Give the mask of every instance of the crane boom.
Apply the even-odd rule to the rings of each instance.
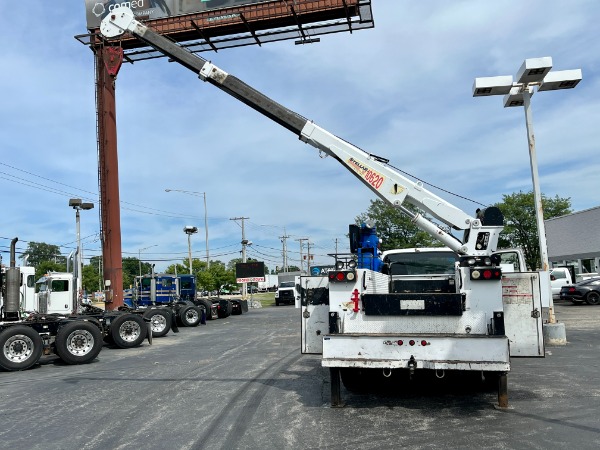
[[[102,20],[100,31],[107,39],[117,38],[127,32],[183,66],[198,74],[202,80],[215,86],[296,134],[301,140],[338,161],[381,199],[397,208],[409,217],[419,227],[459,254],[473,256],[489,256],[496,251],[498,239],[503,223],[502,213],[496,208],[488,208],[476,217],[471,216],[426,189],[422,183],[413,181],[387,165],[387,160],[364,151],[327,131],[299,114],[283,106],[207,60],[183,48],[136,20],[133,12],[128,7],[118,7]],[[415,214],[402,205],[406,201],[429,213],[453,229],[465,231],[462,241],[419,214]]]

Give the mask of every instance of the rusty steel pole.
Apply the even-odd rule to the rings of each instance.
[[[115,81],[122,57],[122,49],[115,51],[115,47],[97,46],[95,50],[96,66],[96,94],[98,146],[98,172],[100,196],[100,217],[103,263],[103,271],[106,309],[113,310],[123,305],[123,285],[120,214],[116,116]],[[119,51],[121,60],[117,61]]]

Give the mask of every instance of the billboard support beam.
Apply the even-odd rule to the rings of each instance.
[[[243,13],[240,13],[240,17],[243,22],[246,26],[248,30],[251,34],[259,46],[263,46],[262,45],[255,32],[250,26],[250,25],[245,17]]]
[[[210,45],[213,50],[214,50],[216,54],[218,51],[217,47],[212,43],[209,37],[204,34],[201,28],[197,25],[195,21],[192,20],[191,23],[201,37],[206,43]]]

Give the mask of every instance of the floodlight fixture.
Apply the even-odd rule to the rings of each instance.
[[[571,70],[555,71],[547,74],[540,85],[537,91],[545,91],[565,89],[571,89],[577,86],[577,85],[582,79],[582,73],[581,69],[573,69]]]
[[[523,89],[519,87],[514,87],[510,90],[509,94],[505,96],[503,101],[504,103],[504,107],[511,107],[524,106],[524,102],[525,102],[523,93]],[[528,90],[530,96],[532,96],[534,92],[532,87],[525,88]]]
[[[198,228],[194,226],[185,226],[183,229],[183,231],[187,234],[193,234],[198,232]]]
[[[517,73],[517,82],[524,84],[541,82],[552,68],[552,57],[542,57],[540,58],[530,58],[525,60]]]
[[[473,97],[496,95],[504,95],[509,94],[513,86],[513,76],[507,76],[481,77],[475,79],[473,87]]]

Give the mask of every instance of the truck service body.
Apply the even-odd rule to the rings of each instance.
[[[503,217],[499,209],[492,207],[469,215],[426,189],[423,183],[412,181],[390,166],[385,158],[365,152],[274,101],[210,62],[186,50],[137,21],[129,8],[117,8],[103,19],[100,30],[106,39],[118,38],[127,32],[197,74],[204,81],[224,91],[297,135],[302,141],[315,147],[321,155],[331,156],[381,199],[394,207],[456,254],[452,273],[448,273],[448,284],[453,278],[455,287],[447,292],[398,292],[397,282],[381,259],[373,230],[368,227],[350,229],[351,247],[357,258],[347,261],[336,261],[336,269],[329,272],[325,286],[322,277],[303,277],[300,281],[303,293],[302,322],[302,352],[307,353],[322,353],[322,365],[330,369],[332,406],[341,405],[340,378],[348,388],[361,382],[355,375],[375,368],[387,376],[397,370],[414,375],[427,369],[442,373],[447,370],[486,372],[497,382],[499,406],[508,407],[507,380],[511,356],[544,356],[541,322],[542,297],[548,295],[550,286],[548,272],[519,272],[503,273],[502,258],[497,252],[498,237],[503,227]],[[403,205],[407,202],[447,225],[442,228],[420,213],[413,213]],[[456,237],[445,228],[462,233],[462,238]]]

